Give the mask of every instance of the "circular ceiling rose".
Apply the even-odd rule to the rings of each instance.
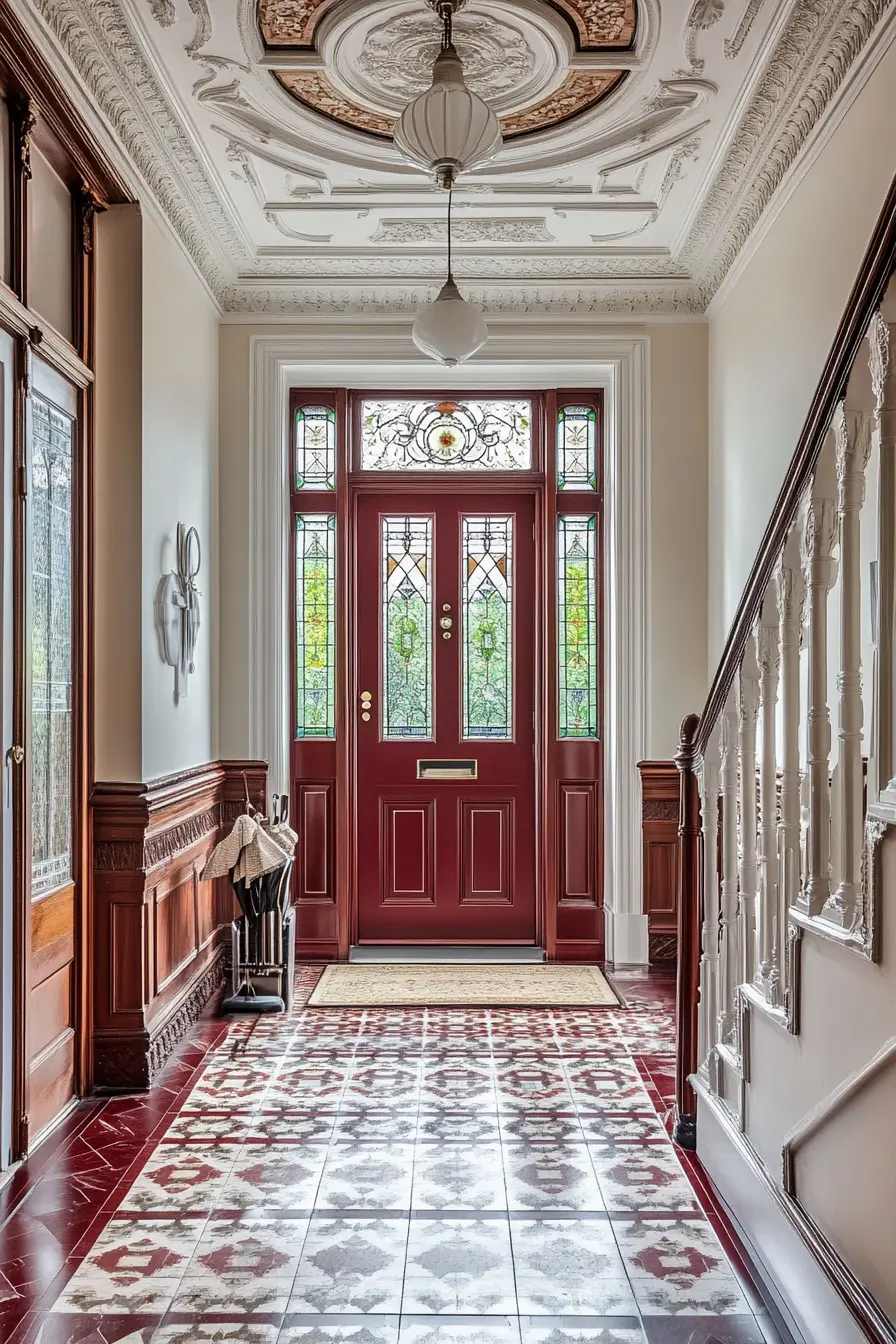
[[[501,121],[504,140],[550,129],[593,109],[625,80],[625,72],[611,67],[597,71],[572,67],[576,49],[618,50],[634,41],[636,0],[468,0],[453,21],[454,45],[461,59],[468,88],[485,100]],[[391,138],[393,126],[404,109],[430,86],[434,61],[441,45],[441,26],[434,12],[420,0],[258,0],[260,26],[270,52],[315,48],[321,63],[273,70],[277,80],[300,104],[340,125],[383,139]]]
[[[357,59],[357,69],[373,88],[401,107],[428,89],[432,80],[432,67],[441,47],[441,27],[432,15],[422,10],[418,13],[399,16],[370,31]],[[532,78],[537,59],[520,28],[480,14],[461,12],[453,22],[454,45],[463,64],[466,83],[477,94],[490,100],[513,97]]]
[[[377,113],[396,116],[431,84],[433,63],[441,47],[441,26],[435,14],[418,0],[377,0],[377,4],[337,4],[321,21],[316,40],[331,84],[346,97]],[[500,115],[519,111],[546,96],[562,82],[574,50],[574,33],[563,15],[542,0],[523,6],[515,0],[471,0],[454,21],[454,45],[462,61],[467,84]]]

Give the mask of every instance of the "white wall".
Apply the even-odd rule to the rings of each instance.
[[[707,689],[707,582],[708,512],[707,489],[708,324],[702,323],[655,325],[650,333],[651,401],[651,598],[650,749],[653,759],[671,759],[677,748],[681,721],[687,714],[702,711]]]
[[[896,168],[893,128],[896,123],[896,45],[892,46],[789,199],[734,286],[712,314],[710,326],[710,417],[709,656],[712,674],[769,515],[794,449],[845,304]]]
[[[144,223],[143,272],[142,609],[142,767],[145,780],[208,762],[217,754],[213,728],[216,661],[218,434],[218,340],[216,311],[179,247],[148,217]],[[197,528],[202,546],[202,564],[198,584],[201,594],[201,625],[196,648],[196,672],[189,680],[188,695],[177,703],[174,694],[174,670],[160,659],[154,609],[156,591],[161,576],[176,565],[176,537],[178,521]]]

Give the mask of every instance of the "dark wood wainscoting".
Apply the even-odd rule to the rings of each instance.
[[[219,930],[232,916],[236,905],[227,881],[203,882],[199,878],[211,850],[245,804],[246,786],[254,806],[265,807],[267,769],[259,762],[219,762],[147,783],[98,783],[91,797],[93,844],[94,948],[93,1085],[100,1090],[137,1090],[147,1088],[172,1051],[223,982],[223,949]]]
[[[674,761],[643,761],[638,764],[642,788],[642,858],[643,908],[648,917],[649,957],[651,963],[674,963],[677,958],[677,905],[679,838],[679,776]]]

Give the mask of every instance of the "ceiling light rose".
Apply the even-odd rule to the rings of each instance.
[[[429,0],[444,22],[443,46],[433,66],[433,82],[430,88],[406,107],[394,128],[393,140],[400,153],[413,164],[433,174],[439,187],[450,188],[459,174],[481,165],[493,158],[502,145],[500,122],[487,103],[467,87],[461,61],[452,43],[451,26],[452,13],[459,7],[457,0]]]

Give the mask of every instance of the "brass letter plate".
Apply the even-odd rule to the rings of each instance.
[[[456,779],[476,779],[478,772],[478,761],[469,759],[463,760],[417,759],[417,779],[423,780],[441,779],[445,780]]]

